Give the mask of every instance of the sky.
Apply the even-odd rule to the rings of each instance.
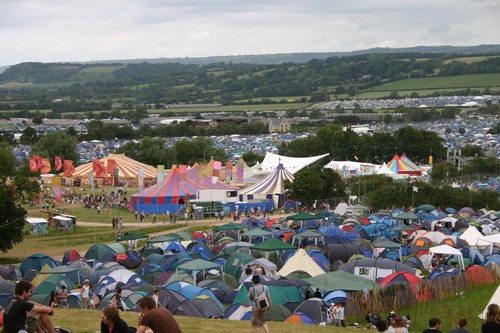
[[[484,44],[500,44],[500,0],[248,0],[4,0],[0,0],[0,67],[30,61],[43,62],[88,61],[172,57],[192,57],[307,52],[331,52],[352,51],[378,47],[399,47],[448,45],[465,46]]]

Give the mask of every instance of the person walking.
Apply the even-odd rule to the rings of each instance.
[[[21,280],[16,283],[14,291],[15,293],[15,297],[11,299],[4,312],[4,329],[5,333],[17,333],[23,330],[29,333],[33,333],[39,330],[44,332],[47,331],[50,333],[56,333],[54,326],[50,317],[55,313],[53,307],[45,306],[28,300],[34,291],[34,286],[28,281]]]
[[[153,298],[148,296],[141,299],[138,304],[141,310],[141,314],[139,316],[139,321],[137,331],[137,333],[145,333],[148,327],[154,333],[181,333],[181,329],[170,311],[164,307],[157,307],[155,302]]]
[[[82,309],[86,309],[90,308],[90,299],[89,295],[90,287],[90,283],[88,279],[85,279],[80,292],[81,297],[82,301]]]
[[[272,304],[270,294],[267,286],[261,284],[261,278],[259,274],[253,275],[251,280],[253,285],[248,292],[248,297],[252,302],[252,315],[251,322],[257,333],[259,333],[261,327],[264,328],[265,332],[269,333],[269,327],[267,323],[267,311],[271,308]],[[262,302],[265,301],[265,304]]]

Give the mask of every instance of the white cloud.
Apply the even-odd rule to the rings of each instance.
[[[69,0],[0,0],[0,11],[2,15],[0,22],[0,65],[14,64],[25,61],[84,61],[89,60],[226,55],[301,52],[322,52],[349,51],[375,47],[402,47],[422,45],[457,45],[500,44],[499,29],[500,2],[496,0],[471,1],[467,0],[355,0],[290,0],[286,1],[266,0],[136,0],[132,1],[114,0],[89,0],[80,2]]]

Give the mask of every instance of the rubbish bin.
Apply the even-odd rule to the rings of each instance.
[[[203,207],[197,207],[194,209],[195,215],[195,219],[198,220],[203,220],[204,218],[204,214]]]

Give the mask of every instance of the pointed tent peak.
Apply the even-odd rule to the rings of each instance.
[[[397,160],[396,161],[400,159],[401,158],[397,155],[399,154],[395,154],[393,158],[393,160]]]

